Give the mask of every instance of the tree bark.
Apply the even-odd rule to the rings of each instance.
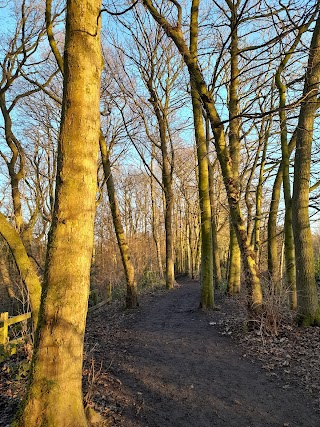
[[[268,270],[269,278],[271,282],[276,289],[279,289],[280,283],[280,276],[278,250],[278,243],[277,238],[278,234],[277,229],[277,218],[280,200],[281,187],[283,176],[283,172],[282,161],[281,161],[274,181],[269,211],[267,230],[268,228]],[[288,145],[289,153],[290,157],[296,144],[296,137],[297,135],[295,131]]]
[[[167,117],[165,117],[164,109],[160,107],[160,101],[156,92],[153,86],[152,76],[147,82],[147,86],[151,97],[150,101],[152,105],[157,119],[159,130],[160,145],[162,158],[162,180],[165,202],[165,212],[164,212],[166,244],[166,285],[167,289],[173,289],[175,282],[174,261],[173,232],[172,227],[173,217],[174,195],[172,187],[173,157],[169,158],[167,127]]]
[[[152,149],[152,154],[150,168],[151,172],[150,181],[150,195],[151,199],[152,217],[152,230],[153,238],[155,243],[157,260],[158,266],[159,276],[161,280],[164,277],[162,264],[161,247],[161,242],[160,237],[158,231],[158,223],[157,219],[158,219],[157,209],[155,203],[154,181],[153,172],[154,149],[154,145]]]
[[[211,217],[211,209],[209,191],[209,174],[208,155],[204,128],[201,102],[197,90],[192,87],[191,91],[195,133],[195,137],[197,149],[198,167],[199,172],[198,181],[199,201],[200,207],[201,229],[201,263],[200,284],[201,288],[200,307],[204,309],[212,309],[214,306],[213,268],[213,253],[212,240]]]
[[[212,240],[213,263],[214,285],[214,289],[220,289],[222,285],[222,278],[219,247],[218,240],[217,224],[216,219],[216,207],[214,191],[213,192],[214,184],[214,168],[209,159],[208,163],[209,169],[209,190],[211,209],[211,218]],[[209,140],[209,129],[207,129],[207,134],[206,138],[207,142],[207,150],[208,152]]]
[[[259,148],[257,152],[258,157],[260,157],[260,151],[263,146],[260,164],[259,177],[256,190],[256,211],[254,223],[254,231],[252,241],[256,255],[256,261],[258,265],[260,262],[260,256],[261,242],[260,238],[261,232],[262,208],[263,198],[263,190],[265,167],[268,143],[272,121],[271,119],[267,119],[266,126],[263,119],[259,132]]]
[[[239,104],[238,95],[239,77],[238,54],[238,30],[237,5],[231,2],[227,2],[229,6],[231,15],[230,18],[230,69],[229,100],[228,106],[229,114],[229,140],[230,156],[232,163],[232,170],[234,181],[238,192],[240,187],[239,184],[240,150],[241,146],[240,141],[240,131],[241,121],[239,117]],[[230,256],[227,292],[232,295],[240,292],[241,260],[240,250],[234,226],[230,218],[230,251],[229,249]]]
[[[63,103],[58,152],[55,205],[52,225],[49,236],[44,283],[38,327],[36,334],[34,354],[32,361],[30,378],[27,393],[13,425],[21,427],[39,426],[89,427],[83,407],[82,380],[83,342],[90,284],[90,268],[93,244],[94,216],[95,212],[97,184],[97,163],[100,117],[99,107],[102,60],[100,44],[100,1],[94,0],[78,1],[67,0],[66,32],[64,64],[64,82]]]
[[[223,124],[217,111],[213,97],[207,87],[199,65],[194,59],[185,41],[180,21],[182,17],[181,12],[181,6],[175,3],[178,9],[178,22],[176,26],[171,25],[160,12],[156,9],[151,0],[143,0],[143,3],[147,8],[155,20],[173,41],[181,54],[188,69],[190,77],[198,92],[209,119],[214,138],[214,142],[217,155],[220,164],[226,190],[233,225],[236,231],[238,242],[241,252],[245,276],[245,281],[248,293],[248,311],[256,313],[260,312],[262,302],[262,292],[254,253],[247,239],[247,235],[245,225],[239,205],[240,197],[238,187],[238,183],[233,174],[232,169],[232,160],[226,142]]]
[[[278,290],[280,286],[280,278],[279,263],[278,252],[277,229],[277,219],[279,207],[282,179],[282,165],[280,165],[273,185],[270,206],[269,208],[268,223],[267,227],[268,231],[268,274],[272,285]]]
[[[295,270],[295,258],[294,239],[292,225],[292,203],[290,179],[289,169],[290,155],[288,141],[286,106],[286,96],[287,88],[282,78],[282,73],[286,65],[295,49],[299,39],[297,37],[291,48],[285,55],[278,68],[275,77],[275,82],[278,90],[279,98],[279,108],[280,130],[281,147],[282,157],[281,161],[282,171],[283,191],[285,203],[284,239],[284,244],[286,267],[286,276],[287,282],[290,292],[290,305],[294,311],[297,307],[297,296]]]
[[[0,233],[8,245],[11,251],[22,279],[27,289],[30,300],[32,312],[33,325],[35,330],[38,320],[41,295],[41,284],[35,268],[27,253],[24,245],[18,233],[8,221],[4,215],[0,212]]]
[[[17,298],[10,275],[9,270],[8,260],[5,252],[2,252],[0,258],[0,280],[2,284],[6,291],[6,296],[9,298],[5,298],[5,306],[8,302],[11,305]],[[9,310],[5,310],[3,311],[7,311]],[[3,303],[3,301],[0,302]]]
[[[214,306],[213,267],[213,254],[212,239],[211,216],[211,210],[209,188],[209,172],[208,155],[205,128],[203,121],[202,107],[202,103],[193,81],[191,79],[191,92],[196,146],[198,166],[198,183],[201,230],[201,263],[200,284],[201,288],[200,307],[204,309],[212,309]],[[198,51],[198,0],[193,0],[191,8],[190,29],[190,52],[195,62],[197,61]]]
[[[293,227],[295,247],[298,306],[298,322],[305,326],[316,325],[320,325],[320,311],[315,279],[315,275],[313,245],[308,211],[309,203],[310,170],[311,156],[311,152],[313,137],[315,114],[319,106],[319,99],[318,99],[320,76],[320,15],[318,15],[310,46],[308,65],[305,76],[305,81],[297,132],[297,141],[294,168],[294,173],[293,196],[292,200],[293,208]]]
[[[135,308],[138,306],[137,285],[135,277],[135,270],[131,259],[128,245],[123,227],[119,208],[115,190],[113,177],[111,169],[110,158],[105,139],[101,131],[99,141],[103,167],[107,186],[107,190],[113,222],[115,232],[121,257],[126,279],[127,290],[126,295],[126,308]]]
[[[6,100],[5,93],[0,93],[0,106],[4,121],[5,134],[5,138],[12,155],[10,160],[6,159],[6,161],[10,178],[12,202],[16,227],[20,235],[25,224],[22,216],[21,195],[19,189],[19,184],[24,176],[25,160],[23,149],[12,131],[12,121],[6,105]]]

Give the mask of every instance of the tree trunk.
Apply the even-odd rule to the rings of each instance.
[[[240,271],[241,263],[241,255],[238,242],[236,233],[232,222],[230,217],[229,226],[230,229],[229,234],[230,241],[229,244],[229,269],[228,273],[227,292],[230,296],[240,292],[240,277],[241,269]]]
[[[111,210],[114,228],[120,252],[126,279],[127,290],[126,295],[126,308],[136,308],[138,305],[137,286],[134,267],[131,260],[129,249],[122,223],[121,216],[116,196],[112,172],[111,169],[110,158],[105,139],[101,131],[99,141],[102,161],[107,187],[108,196]]]
[[[211,162],[209,156],[210,134],[210,123],[207,117],[205,117],[206,137],[206,145],[208,156],[209,183],[209,193],[211,209],[211,219],[212,241],[213,270],[214,280],[214,289],[220,289],[222,284],[222,278],[220,258],[220,254],[218,241],[218,237],[216,217],[216,206],[214,190],[214,167]]]
[[[151,169],[150,184],[151,197],[152,217],[152,230],[153,238],[155,243],[157,260],[158,266],[159,276],[162,280],[164,276],[163,273],[162,261],[161,250],[161,242],[160,237],[158,231],[158,220],[157,222],[158,216],[155,202],[154,185],[153,180],[154,182],[153,173],[154,148],[153,146],[153,148],[151,162],[150,171]]]
[[[12,121],[6,103],[6,99],[5,92],[0,94],[0,106],[4,122],[5,134],[5,138],[12,155],[10,161],[5,158],[9,174],[11,187],[11,192],[16,229],[20,235],[25,224],[23,218],[22,213],[21,196],[19,188],[19,184],[24,176],[24,169],[25,161],[23,149],[12,131]]]
[[[285,203],[284,240],[286,268],[286,276],[287,282],[290,292],[290,301],[291,309],[295,310],[297,306],[296,278],[295,275],[295,256],[294,241],[292,225],[292,203],[290,179],[289,167],[290,165],[290,154],[288,145],[287,128],[286,103],[286,96],[287,88],[281,77],[284,69],[291,56],[290,51],[289,51],[281,62],[275,76],[275,81],[279,95],[279,104],[280,134],[282,158],[281,160],[282,170],[283,190]]]
[[[271,283],[278,290],[280,286],[280,278],[278,250],[277,233],[277,219],[280,200],[281,187],[282,181],[282,165],[280,165],[273,185],[272,193],[269,211],[267,230],[268,228],[268,272]]]
[[[171,289],[174,287],[175,281],[174,265],[173,240],[172,223],[173,201],[173,193],[171,188],[165,192],[165,224],[166,246],[166,285],[167,289]]]
[[[30,378],[27,393],[13,426],[34,427],[38,426],[57,427],[89,427],[83,407],[82,382],[83,342],[90,284],[90,265],[92,257],[95,204],[97,185],[97,163],[99,132],[99,124],[100,78],[102,66],[102,59],[100,46],[99,15],[101,3],[95,0],[79,1],[67,0],[66,32],[64,66],[64,86],[62,116],[58,150],[55,209],[48,245],[44,284],[40,313],[40,318],[36,334],[34,354],[32,361]]]
[[[248,241],[244,222],[240,208],[240,196],[238,186],[238,180],[234,177],[232,169],[232,162],[228,148],[227,148],[223,124],[219,115],[212,95],[207,87],[199,65],[194,59],[185,41],[180,21],[182,17],[178,6],[178,17],[179,21],[176,26],[171,25],[165,18],[156,8],[151,0],[143,0],[143,3],[147,8],[157,23],[162,27],[165,32],[174,42],[187,65],[190,77],[198,92],[209,119],[214,138],[214,142],[217,155],[221,168],[228,200],[233,225],[235,229],[241,253],[245,275],[245,279],[248,295],[248,308],[249,312],[260,313],[262,302],[262,292],[254,253]],[[193,8],[197,8],[199,3],[198,0],[194,0],[193,4]]]
[[[165,218],[166,252],[166,285],[167,289],[173,289],[175,282],[174,261],[172,218],[173,214],[174,196],[172,187],[173,159],[172,155],[170,160],[169,157],[167,127],[167,119],[165,111],[167,111],[167,107],[163,108],[160,107],[160,101],[156,92],[154,89],[152,78],[151,78],[146,82],[150,95],[150,101],[153,107],[157,120],[159,128],[160,145],[162,158],[162,181],[165,200],[165,210],[164,214]]]
[[[293,226],[295,247],[296,265],[297,292],[298,300],[298,322],[305,326],[316,325],[320,325],[320,311],[315,280],[315,275],[313,245],[308,211],[309,203],[310,170],[311,154],[314,126],[315,114],[319,106],[319,101],[318,97],[320,76],[320,15],[318,15],[311,42],[308,64],[305,76],[305,81],[297,132],[297,142],[294,166],[293,202]]]
[[[220,289],[222,284],[222,278],[219,249],[217,228],[216,217],[215,198],[213,188],[214,184],[213,167],[209,160],[209,188],[211,208],[211,217],[212,239],[213,263],[214,285],[214,289]],[[208,142],[207,144],[207,150],[208,148]]]
[[[0,213],[0,233],[8,245],[12,253],[23,282],[27,289],[30,300],[32,312],[33,325],[35,330],[38,320],[41,295],[41,284],[33,263],[27,253],[24,245],[18,233],[10,224],[2,213]]]
[[[286,269],[286,278],[288,287],[290,291],[290,305],[293,310],[297,310],[297,294],[295,268],[295,254],[294,239],[292,225],[292,203],[290,177],[289,171],[290,163],[290,157],[291,151],[288,142],[286,103],[287,87],[283,78],[282,74],[286,66],[296,49],[301,39],[302,34],[306,32],[316,16],[316,12],[314,12],[306,23],[300,27],[296,36],[292,44],[284,56],[279,66],[275,75],[275,81],[279,95],[279,107],[280,131],[282,158],[281,162],[282,168],[283,189],[285,204],[284,242]]]
[[[268,228],[268,269],[269,277],[273,286],[278,289],[280,285],[280,276],[279,263],[277,235],[277,219],[280,200],[281,187],[283,176],[282,160],[281,160],[273,186],[269,212],[267,230]],[[290,157],[296,144],[296,139],[297,133],[295,131],[288,145],[289,153]]]
[[[201,263],[200,284],[201,288],[200,307],[204,309],[212,309],[214,306],[213,267],[213,254],[212,239],[211,216],[211,210],[209,188],[209,169],[207,143],[204,123],[203,122],[202,105],[200,97],[192,80],[191,81],[191,92],[196,146],[198,166],[198,184],[200,213],[201,235]],[[190,52],[195,62],[197,61],[198,51],[198,1],[192,1],[190,28]]]
[[[0,289],[0,312],[7,311],[11,314],[11,311],[14,307],[14,303],[17,302],[17,298],[9,272],[8,259],[6,251],[2,251],[0,255],[0,284],[1,282]]]
[[[213,269],[213,253],[212,240],[211,217],[211,211],[209,191],[209,173],[208,156],[205,132],[203,121],[202,108],[201,102],[197,90],[191,86],[191,90],[196,144],[197,148],[198,168],[199,173],[198,180],[199,199],[201,224],[201,263],[200,284],[201,288],[200,307],[204,309],[210,309],[214,307]]]
[[[271,120],[268,120],[266,127],[264,125],[264,121],[262,121],[261,128],[259,132],[259,146],[263,145],[258,182],[256,190],[256,213],[254,223],[254,231],[253,240],[254,248],[256,255],[256,259],[257,265],[260,261],[260,255],[261,243],[260,238],[261,230],[262,208],[263,198],[264,170],[265,166],[268,143],[270,133],[271,125]],[[261,152],[259,148],[258,153]]]
[[[241,122],[239,116],[239,104],[238,95],[239,77],[238,54],[238,32],[237,5],[229,3],[231,15],[230,20],[230,30],[231,34],[230,39],[230,72],[229,95],[229,101],[228,105],[229,115],[229,140],[230,156],[232,163],[232,171],[237,191],[239,191],[239,177],[240,155],[240,130]],[[240,292],[241,262],[241,256],[235,228],[231,220],[230,221],[230,256],[227,292],[231,295]]]

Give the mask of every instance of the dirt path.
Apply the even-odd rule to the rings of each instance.
[[[133,312],[124,312],[120,323],[106,311],[98,314],[89,321],[87,346],[95,360],[96,377],[88,396],[96,403],[97,408],[105,414],[113,425],[128,427],[220,427],[224,426],[251,427],[320,427],[320,419],[308,397],[300,389],[283,389],[284,384],[273,382],[266,375],[258,363],[253,363],[241,356],[241,351],[230,338],[221,336],[216,326],[208,323],[219,319],[219,312],[209,315],[198,310],[199,284],[191,280],[180,283],[180,287],[170,292],[148,297],[143,303],[142,307]],[[102,370],[96,372],[100,365]]]

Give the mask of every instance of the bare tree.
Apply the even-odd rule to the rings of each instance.
[[[48,245],[45,276],[41,305],[41,314],[36,334],[35,347],[27,393],[13,426],[39,426],[45,424],[51,427],[61,425],[79,427],[88,425],[83,406],[82,380],[83,341],[90,283],[90,268],[93,245],[93,232],[96,203],[98,145],[100,127],[100,78],[102,66],[102,58],[100,46],[100,1],[79,2],[67,1],[67,11],[64,68],[64,86],[62,116],[58,150],[58,165],[54,214]],[[85,48],[86,56],[82,55]]]
[[[292,200],[293,208],[293,227],[295,247],[297,288],[298,302],[298,311],[299,321],[303,326],[320,325],[320,310],[315,281],[314,259],[313,248],[308,209],[309,205],[309,195],[311,151],[313,137],[315,116],[316,112],[319,107],[320,63],[320,15],[318,15],[312,37],[309,53],[308,64],[305,75],[304,81],[303,98],[301,103],[297,133],[297,138],[294,168],[294,173],[293,196]]]

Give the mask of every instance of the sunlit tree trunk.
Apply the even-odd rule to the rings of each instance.
[[[257,151],[257,161],[260,157],[260,165],[259,176],[257,185],[256,190],[256,210],[254,222],[254,232],[252,238],[252,242],[256,255],[256,260],[258,264],[260,262],[261,242],[261,224],[262,218],[263,190],[265,167],[267,152],[268,144],[272,122],[271,118],[263,119],[258,133],[259,137],[259,147]],[[262,155],[259,154],[262,149]],[[256,169],[256,164],[253,168]]]
[[[28,254],[31,254],[31,246],[33,229],[38,218],[40,198],[38,185],[35,185],[36,197],[31,213],[31,204],[25,202],[25,195],[22,193],[23,183],[29,185],[25,175],[30,173],[29,168],[26,168],[26,153],[18,137],[14,130],[12,119],[15,107],[24,99],[39,91],[41,88],[27,85],[21,85],[15,86],[15,82],[21,81],[22,77],[28,79],[26,62],[30,65],[32,55],[37,55],[37,50],[44,31],[39,29],[36,36],[35,30],[31,21],[31,8],[24,2],[20,2],[17,6],[17,18],[16,26],[13,25],[10,31],[11,36],[8,40],[8,51],[4,47],[1,57],[0,98],[0,108],[3,119],[4,140],[8,148],[0,151],[0,156],[7,166],[11,189],[11,196],[15,226],[24,244]],[[31,162],[35,172],[38,175],[36,179],[40,182],[38,165],[35,156]],[[29,211],[29,218],[27,223],[22,212],[27,204]],[[43,88],[52,80],[53,74],[43,85]],[[41,60],[36,65],[40,65],[42,61]],[[38,148],[34,147],[36,153]],[[21,12],[21,18],[18,17]]]
[[[240,142],[240,127],[238,91],[239,81],[238,50],[238,32],[237,5],[227,1],[231,13],[230,20],[230,29],[231,33],[230,40],[230,72],[229,95],[229,139],[230,155],[232,162],[232,170],[234,181],[238,191],[239,191]],[[230,257],[228,279],[227,288],[227,292],[231,295],[239,293],[240,289],[241,263],[241,256],[235,228],[230,217]]]
[[[165,201],[164,212],[166,243],[166,287],[169,289],[173,288],[175,283],[174,262],[173,229],[172,230],[173,218],[174,194],[172,189],[173,159],[169,152],[168,145],[167,120],[160,106],[160,101],[156,92],[154,89],[152,78],[147,81],[147,86],[151,97],[150,101],[153,107],[157,120],[159,128],[160,146],[162,157],[162,181]]]
[[[175,269],[176,273],[181,274],[186,272],[185,257],[184,258],[185,250],[185,243],[183,234],[183,230],[182,223],[183,225],[182,208],[182,201],[179,196],[176,196],[176,204],[177,208],[175,211],[174,216],[175,222],[174,220],[175,240],[175,250],[176,256],[175,263]]]
[[[8,261],[6,254],[3,252],[0,257],[0,280],[2,284],[6,291],[6,292],[11,304],[13,300],[17,298],[17,296],[15,293],[11,277],[10,276]]]
[[[286,267],[286,276],[287,282],[290,292],[290,306],[294,311],[297,307],[297,295],[295,271],[295,256],[294,239],[292,225],[292,203],[290,177],[289,171],[290,161],[290,143],[288,143],[287,117],[286,110],[286,103],[287,87],[282,74],[285,68],[296,49],[301,39],[303,33],[306,32],[309,26],[313,21],[315,17],[315,12],[306,24],[300,27],[296,36],[292,44],[284,56],[275,74],[275,83],[278,90],[279,98],[279,108],[280,130],[281,147],[282,157],[281,161],[282,173],[283,189],[285,204],[284,239],[284,244]]]
[[[256,191],[256,214],[254,232],[254,247],[256,254],[256,258],[258,264],[260,255],[261,237],[260,239],[261,233],[261,227],[262,211],[263,191],[262,193],[263,188],[264,176],[263,178],[264,172],[264,168],[266,156],[267,142],[266,140],[261,161],[258,184]]]
[[[211,210],[209,190],[209,170],[207,144],[202,111],[202,103],[193,81],[191,79],[191,92],[194,122],[195,138],[197,152],[198,170],[198,184],[201,226],[201,261],[200,284],[201,288],[200,307],[206,309],[214,308],[213,268],[213,255],[212,240],[211,217]],[[195,62],[197,62],[198,26],[198,2],[196,0],[192,2],[190,29],[190,52]]]
[[[152,216],[151,220],[152,224],[152,230],[153,238],[155,243],[157,260],[159,273],[159,277],[162,279],[164,277],[162,264],[161,247],[161,242],[160,237],[158,231],[158,214],[157,210],[156,205],[154,186],[153,170],[154,150],[154,146],[153,148],[150,169],[151,171],[150,182],[151,200]]]
[[[52,226],[50,231],[39,321],[36,334],[34,354],[32,361],[30,378],[27,393],[13,426],[34,427],[38,426],[57,427],[88,427],[83,405],[82,380],[83,342],[90,284],[90,268],[93,244],[93,233],[97,183],[97,163],[100,117],[99,108],[102,59],[100,48],[99,14],[101,3],[95,0],[79,1],[68,0],[67,5],[66,32],[64,66],[64,87],[62,115],[58,151],[55,206]]]
[[[282,179],[282,165],[280,165],[273,185],[270,206],[269,210],[267,230],[268,230],[268,272],[271,283],[275,288],[279,289],[279,282],[280,278],[279,271],[278,245],[277,236],[277,219],[279,207]]]
[[[186,225],[185,234],[186,232],[186,257],[187,271],[188,275],[192,278],[194,278],[193,268],[192,259],[192,251],[190,235],[191,234],[189,220],[187,220]]]
[[[28,253],[31,254],[32,231],[35,224],[38,212],[37,208],[38,204],[36,203],[35,211],[28,224],[23,220],[22,203],[22,198],[19,186],[21,186],[21,182],[25,176],[25,154],[20,142],[16,137],[12,129],[12,122],[9,110],[6,104],[5,92],[0,94],[0,107],[4,121],[5,137],[7,144],[11,152],[11,158],[9,159],[1,153],[7,165],[10,180],[13,209],[15,225]]]
[[[211,217],[211,209],[209,191],[209,176],[208,155],[203,121],[201,101],[196,90],[192,87],[191,92],[192,100],[195,131],[195,136],[197,148],[198,165],[199,175],[198,179],[201,225],[201,264],[200,281],[201,289],[200,306],[205,309],[213,308],[214,304],[213,271],[213,253],[212,240]]]
[[[173,240],[172,223],[173,205],[174,201],[173,196],[173,192],[170,184],[168,189],[168,186],[165,191],[165,223],[166,245],[166,287],[169,289],[173,288],[175,283],[174,262]],[[163,183],[165,188],[165,182],[169,183],[168,182],[167,177],[166,171]]]
[[[268,272],[271,282],[275,288],[279,289],[280,272],[279,267],[278,244],[278,240],[277,219],[279,207],[281,190],[282,181],[283,175],[282,161],[281,161],[275,178],[272,190],[272,194],[271,198],[269,211],[267,228],[268,234]],[[290,157],[296,144],[296,131],[295,131],[288,145],[289,155]]]
[[[27,289],[30,300],[32,312],[33,324],[35,329],[37,324],[39,312],[41,293],[41,284],[34,265],[28,255],[24,245],[18,233],[8,221],[4,215],[0,212],[0,233],[8,245],[11,251],[20,274],[23,281]]]
[[[102,131],[99,139],[101,156],[107,188],[108,195],[114,228],[120,252],[126,279],[127,290],[126,295],[126,308],[134,308],[138,306],[137,286],[134,267],[132,263],[124,230],[122,225],[122,221],[115,190],[114,182],[112,172],[111,170],[110,157]]]
[[[211,218],[212,240],[212,249],[213,263],[214,285],[214,289],[219,289],[222,284],[222,277],[220,260],[220,256],[218,240],[218,236],[216,216],[216,203],[214,191],[214,168],[212,164],[208,158],[209,176],[209,192],[211,208]],[[209,152],[210,126],[210,125],[208,120],[206,116],[206,136],[207,152]]]
[[[240,196],[238,186],[238,181],[234,176],[232,170],[232,162],[229,151],[227,147],[223,123],[217,111],[213,97],[207,87],[199,65],[195,62],[185,41],[181,25],[182,14],[180,5],[175,3],[178,13],[178,22],[176,26],[171,25],[165,18],[156,8],[151,0],[144,0],[142,1],[158,24],[162,26],[167,35],[173,40],[184,60],[189,72],[190,77],[198,92],[209,119],[212,130],[217,155],[221,168],[228,200],[232,222],[236,231],[239,246],[241,251],[248,296],[248,311],[256,313],[260,311],[262,303],[262,292],[254,253],[248,240],[244,220],[240,208]],[[199,7],[195,3],[193,7]]]
[[[319,97],[318,99],[320,76],[320,14],[317,19],[311,42],[309,54],[308,64],[305,76],[305,81],[297,132],[297,141],[294,168],[294,173],[293,196],[292,202],[293,206],[293,225],[295,248],[297,289],[298,303],[298,319],[301,324],[305,326],[316,325],[320,324],[320,311],[315,280],[315,275],[313,245],[308,211],[309,203],[310,167],[315,115],[316,112],[319,107]]]
[[[21,233],[24,223],[22,215],[21,197],[19,189],[19,184],[24,175],[24,169],[25,163],[24,154],[21,146],[12,131],[12,121],[9,113],[6,107],[6,102],[5,93],[1,93],[0,98],[0,106],[4,121],[5,137],[12,154],[11,161],[7,160],[7,165],[10,178],[12,199],[15,223],[18,232]]]
[[[286,87],[281,78],[281,72],[285,65],[283,61],[276,74],[276,78],[275,79],[279,94],[279,102],[280,110],[279,108],[280,128],[282,160],[282,172],[283,188],[285,204],[284,238],[284,243],[286,267],[286,276],[287,282],[290,292],[290,304],[292,309],[296,309],[297,305],[296,285],[295,274],[295,265],[294,242],[292,224],[292,205],[291,190],[289,170],[289,164],[290,158],[287,137],[287,124],[285,108],[286,106]]]
[[[275,83],[278,90],[279,98],[279,108],[280,130],[281,147],[282,157],[281,161],[282,171],[283,190],[285,203],[284,239],[284,244],[286,267],[286,276],[287,282],[290,292],[290,304],[292,309],[297,309],[297,297],[295,271],[295,256],[294,241],[292,225],[292,203],[290,179],[289,168],[290,164],[290,154],[288,142],[287,120],[286,109],[286,98],[287,88],[281,73],[284,71],[285,67],[296,48],[301,36],[298,32],[298,36],[289,50],[285,55],[278,68],[275,77]]]
[[[240,292],[240,277],[241,255],[238,242],[237,236],[230,218],[229,225],[230,230],[229,233],[230,240],[229,243],[229,266],[227,286],[227,291],[229,295],[233,295]]]

